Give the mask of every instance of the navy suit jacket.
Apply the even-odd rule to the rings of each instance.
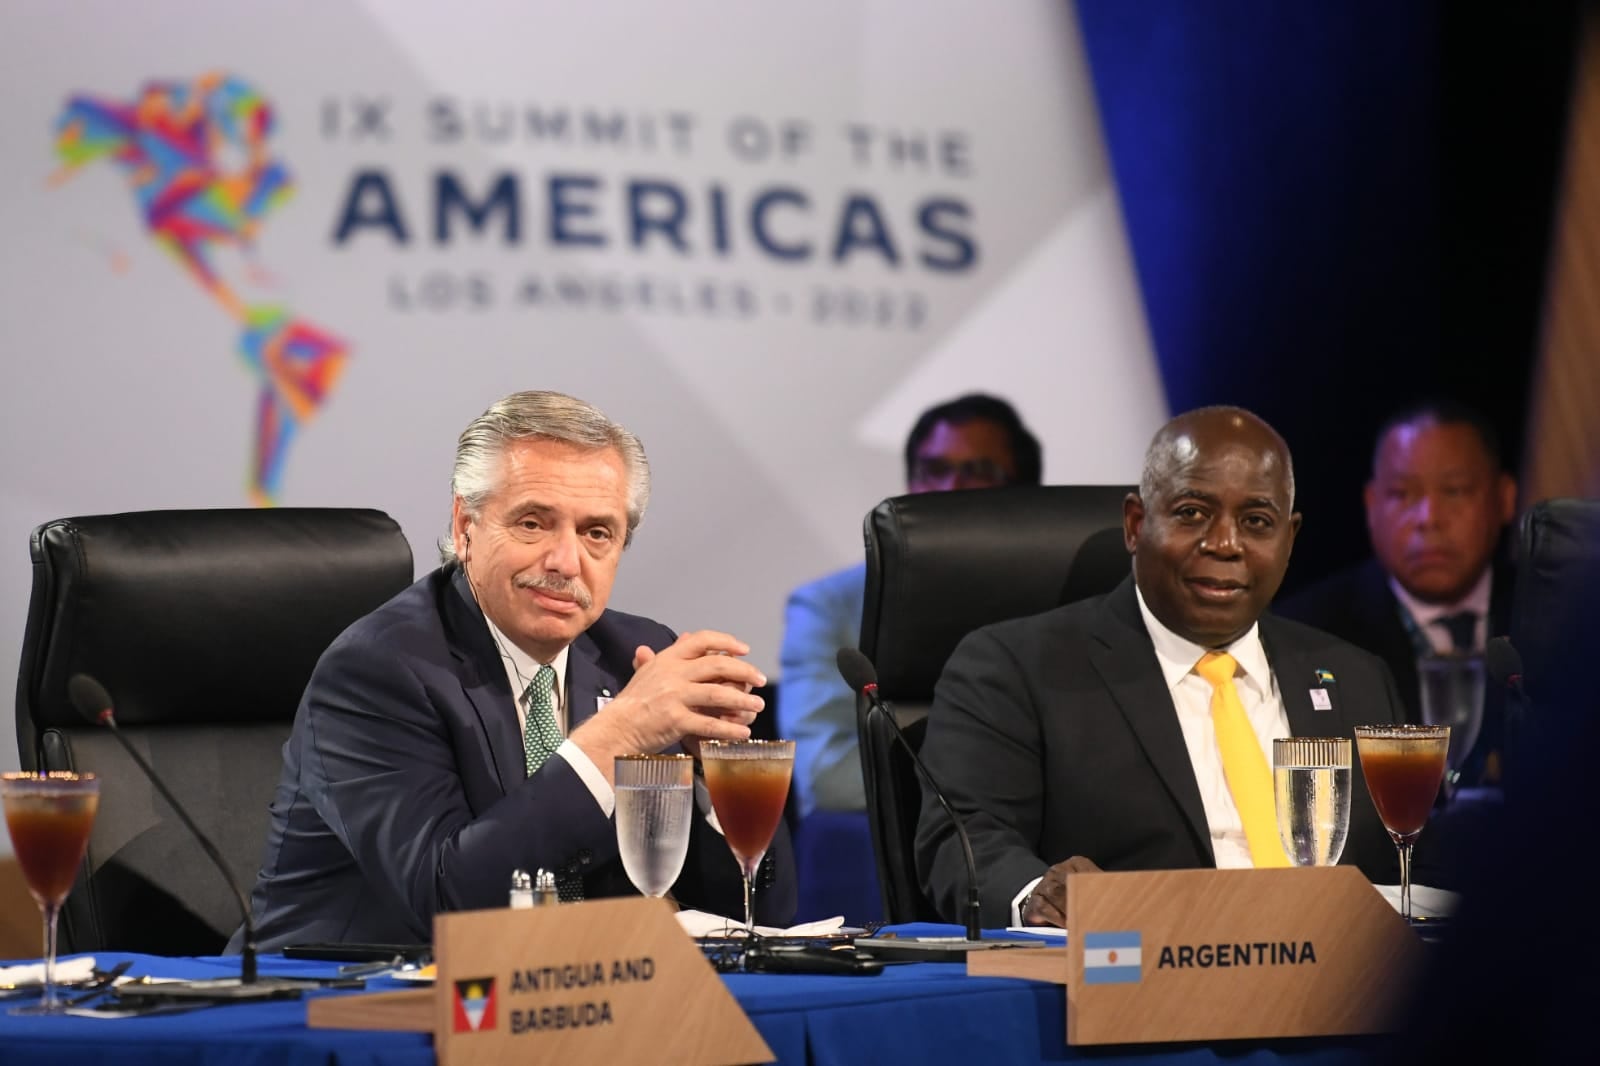
[[[450,565],[433,572],[345,631],[321,657],[299,707],[273,803],[264,860],[252,899],[259,946],[270,951],[298,941],[427,942],[439,912],[505,907],[513,869],[546,869],[583,878],[586,898],[635,893],[618,858],[615,828],[568,762],[553,756],[531,778],[525,775],[522,739],[508,678],[481,611],[458,567]],[[597,697],[615,696],[631,677],[634,648],[643,644],[659,650],[674,641],[670,629],[644,618],[607,610],[569,649],[566,684],[569,732],[596,713]],[[742,878],[726,843],[701,817],[695,817],[688,859],[672,894],[685,905],[743,918]],[[780,825],[755,895],[758,922],[786,924],[796,904],[793,863],[786,831]]]
[[[1215,861],[1202,800],[1173,702],[1140,612],[1131,576],[1111,593],[1035,616],[989,625],[963,639],[937,682],[921,754],[967,828],[980,875],[982,921],[986,927],[1008,925],[1012,898],[1055,863],[1080,854],[1107,870],[1211,867]],[[1397,722],[1404,715],[1393,679],[1380,659],[1337,638],[1294,622],[1263,615],[1258,628],[1294,736],[1353,736],[1354,725]],[[915,854],[926,892],[942,915],[954,920],[965,898],[967,877],[959,842],[947,817],[925,788]],[[1341,863],[1357,865],[1375,882],[1397,883],[1399,859],[1372,805],[1357,759],[1353,758],[1350,829]],[[1312,688],[1326,691],[1332,707],[1322,712],[1313,707]],[[1318,670],[1332,672],[1333,684],[1318,680]]]

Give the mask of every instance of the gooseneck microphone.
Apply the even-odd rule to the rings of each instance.
[[[244,940],[241,956],[240,985],[258,985],[256,933],[248,901],[235,881],[219,851],[197,825],[147,761],[118,728],[110,696],[102,685],[87,674],[77,673],[68,681],[68,696],[74,708],[89,721],[109,728],[121,746],[172,808],[220,872],[225,882],[236,898],[243,918]]]
[[[1491,680],[1507,692],[1504,723],[1502,786],[1508,796],[1518,785],[1518,755],[1529,747],[1535,725],[1532,719],[1532,703],[1524,685],[1522,656],[1508,637],[1498,636],[1488,640],[1485,650],[1485,661]]]
[[[1486,662],[1491,678],[1514,693],[1522,700],[1526,700],[1526,693],[1523,684],[1523,663],[1519,652],[1508,637],[1498,636],[1489,640],[1486,646]]]
[[[846,647],[838,650],[836,660],[840,674],[853,691],[864,694],[869,702],[868,714],[879,714],[889,723],[896,738],[910,757],[918,772],[952,823],[961,845],[968,875],[968,897],[966,905],[966,939],[972,943],[980,940],[980,905],[977,868],[969,837],[962,820],[955,812],[940,787],[902,731],[893,713],[879,696],[875,668],[866,655],[857,649]]]

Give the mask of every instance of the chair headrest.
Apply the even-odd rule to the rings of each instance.
[[[1587,618],[1592,624],[1597,617],[1596,596],[1600,594],[1600,500],[1555,497],[1531,505],[1519,522],[1516,547],[1517,581],[1511,624],[1511,637],[1521,656],[1526,686],[1536,701],[1551,696],[1566,657],[1573,655],[1573,637]]]
[[[19,716],[28,713],[35,728],[85,726],[67,699],[67,681],[76,672],[89,672],[108,689],[121,724],[281,720],[293,717],[305,682],[322,651],[345,627],[407,586],[413,578],[410,548],[395,521],[375,509],[285,509],[156,511],[59,519],[39,526],[30,541],[35,576],[19,688]]]
[[[1069,599],[1108,591],[1130,573],[1129,557],[1119,546],[1122,503],[1130,489],[1124,486],[1030,486],[898,496],[881,502],[866,518],[867,575],[860,645],[876,668],[881,691],[895,700],[928,702],[946,660],[964,635],[986,624],[1052,609]],[[1081,548],[1092,538],[1095,546],[1077,567]]]

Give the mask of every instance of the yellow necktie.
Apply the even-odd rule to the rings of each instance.
[[[1227,653],[1209,652],[1196,665],[1194,671],[1214,687],[1210,707],[1227,785],[1242,820],[1254,867],[1283,867],[1289,865],[1277,830],[1271,771],[1242,705],[1233,680],[1237,662]]]

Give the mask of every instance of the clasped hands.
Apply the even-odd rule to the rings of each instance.
[[[618,695],[571,735],[608,777],[613,757],[620,754],[657,752],[677,742],[697,757],[700,739],[743,740],[751,736],[749,727],[766,705],[751,689],[766,684],[765,675],[741,657],[749,653],[748,645],[727,633],[705,630],[682,635],[660,653],[641,645],[633,656],[634,675]]]

